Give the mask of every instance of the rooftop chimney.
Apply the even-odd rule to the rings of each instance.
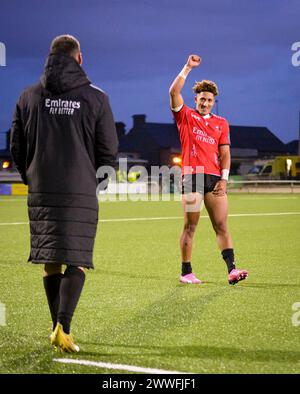
[[[117,122],[115,123],[116,127],[117,134],[119,139],[125,135],[125,127],[126,127],[125,123],[121,122]]]
[[[137,115],[133,115],[133,126],[134,128],[138,128],[145,125],[146,121],[146,115],[144,114],[135,114]]]

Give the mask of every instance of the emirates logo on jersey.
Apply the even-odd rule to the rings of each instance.
[[[215,139],[209,136],[205,131],[198,129],[195,126],[193,129],[193,133],[196,134],[196,139],[197,141],[207,143],[212,145],[215,144]]]

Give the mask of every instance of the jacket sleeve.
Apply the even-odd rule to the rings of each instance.
[[[118,139],[114,120],[112,112],[107,95],[104,95],[101,112],[99,117],[96,123],[95,138],[95,147],[96,169],[97,169],[101,166],[110,166],[114,168],[116,167],[116,159],[118,151]]]
[[[26,138],[24,132],[24,126],[22,121],[20,103],[20,99],[16,106],[15,112],[13,118],[10,136],[10,150],[14,163],[22,178],[24,184],[27,185],[26,168]]]

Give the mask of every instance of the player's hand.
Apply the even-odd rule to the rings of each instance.
[[[218,197],[223,196],[226,194],[227,188],[227,181],[222,179],[221,180],[217,182],[212,193],[216,196]]]
[[[191,68],[193,68],[198,67],[201,63],[201,58],[197,55],[190,55],[187,61],[186,65]]]

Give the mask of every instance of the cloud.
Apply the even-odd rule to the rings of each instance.
[[[300,101],[298,87],[300,67],[296,69],[291,66],[291,44],[299,40],[298,17],[300,9],[298,0],[280,1],[212,0],[208,2],[197,0],[109,0],[88,0],[84,2],[78,0],[12,1],[1,1],[1,40],[7,47],[7,69],[0,68],[0,99],[1,105],[0,128],[6,128],[17,96],[24,87],[35,82],[40,76],[50,43],[54,36],[65,33],[73,34],[80,39],[84,57],[84,67],[92,81],[107,90],[111,98],[117,118],[130,123],[132,114],[138,112],[148,113],[149,120],[170,121],[167,90],[172,80],[179,71],[190,53],[197,52],[204,58],[201,68],[195,70],[187,82],[185,93],[188,101],[193,80],[206,77],[216,80],[221,88],[220,106],[226,116],[239,115],[232,117],[240,122],[266,123],[283,131],[278,131],[283,139],[296,135],[297,125],[293,117],[286,119],[286,113],[295,109]],[[282,117],[273,122],[272,107]],[[278,89],[282,92],[279,98]]]

